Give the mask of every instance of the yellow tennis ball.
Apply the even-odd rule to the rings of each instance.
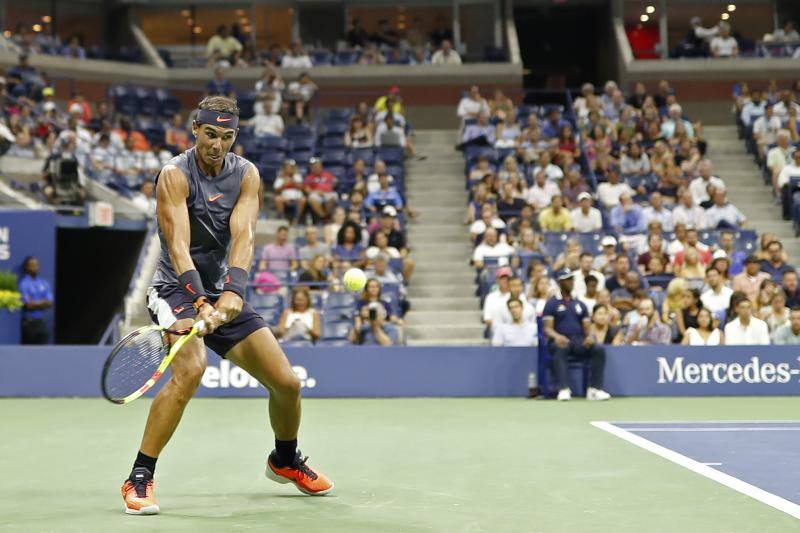
[[[356,268],[351,268],[344,273],[343,280],[344,284],[347,289],[352,292],[357,292],[362,290],[366,284],[367,278],[363,270]]]

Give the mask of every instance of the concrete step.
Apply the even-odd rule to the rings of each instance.
[[[463,261],[464,266],[468,264],[471,254],[458,249],[442,250],[425,249],[417,250],[411,244],[413,255],[418,264],[426,263],[437,263],[447,261]]]
[[[460,325],[438,325],[422,325],[406,326],[405,330],[407,338],[416,340],[423,339],[458,339],[483,340],[484,326],[479,324],[469,325],[464,324]]]
[[[468,310],[451,310],[443,308],[439,310],[413,311],[407,314],[404,320],[407,326],[416,325],[441,325],[480,324],[482,315],[480,310],[476,309]]]
[[[420,216],[418,221],[415,221],[415,225],[419,224],[419,227],[423,227],[429,223],[437,224],[446,223],[461,224],[465,218],[466,212],[466,205],[459,207],[450,206],[446,207],[441,206],[435,207],[420,208]],[[419,207],[412,203],[415,209]]]
[[[436,272],[415,271],[413,275],[413,286],[422,287],[429,285],[436,285],[448,283],[461,285],[462,286],[475,282],[475,273],[465,267],[456,271]]]
[[[434,193],[430,195],[417,194],[415,195],[407,195],[408,203],[415,208],[425,209],[451,208],[455,208],[460,210],[464,214],[466,213],[467,205],[466,199],[460,194],[440,194]]]
[[[408,287],[408,295],[411,300],[413,305],[415,297],[441,298],[474,296],[475,292],[474,285],[470,284],[459,285],[457,284],[426,284],[424,287],[418,286],[413,283]]]
[[[480,311],[479,300],[476,296],[473,296],[474,292],[464,296],[454,295],[439,297],[434,297],[421,290],[422,295],[414,298],[411,302],[412,313],[418,311],[422,312],[429,311],[452,310],[454,311],[459,310]]]
[[[449,250],[459,251],[472,255],[473,247],[466,234],[462,240],[456,241],[443,242],[436,240],[410,244],[415,252],[422,251],[451,251]],[[467,254],[465,258],[469,256]]]

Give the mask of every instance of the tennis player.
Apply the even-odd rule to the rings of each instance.
[[[266,476],[280,483],[294,483],[299,490],[310,495],[325,495],[335,486],[327,477],[311,468],[297,449],[297,437],[301,416],[300,383],[284,353],[262,318],[244,300],[249,270],[253,257],[254,236],[261,198],[259,173],[252,163],[230,152],[238,131],[239,111],[235,101],[223,96],[210,96],[201,101],[192,129],[197,144],[168,162],[156,178],[157,215],[162,252],[158,267],[148,293],[148,308],[154,321],[159,325],[175,329],[189,328],[197,320],[205,321],[205,330],[186,344],[171,364],[172,375],[152,403],[138,454],[131,473],[121,488],[127,514],[158,514],[159,507],[154,495],[154,475],[157,459],[177,427],[187,404],[199,385],[206,366],[206,345],[248,372],[268,389],[270,422],[275,436],[275,449],[269,454],[266,464]]]

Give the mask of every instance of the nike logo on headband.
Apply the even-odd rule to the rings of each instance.
[[[228,122],[232,119],[230,118],[224,118],[220,116],[217,116],[216,118],[216,122],[220,123],[223,122]]]

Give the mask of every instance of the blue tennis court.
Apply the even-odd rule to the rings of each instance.
[[[786,421],[698,422],[657,422],[591,422],[594,426],[695,472],[718,482],[800,519],[800,484],[797,479],[800,468],[800,421]]]

